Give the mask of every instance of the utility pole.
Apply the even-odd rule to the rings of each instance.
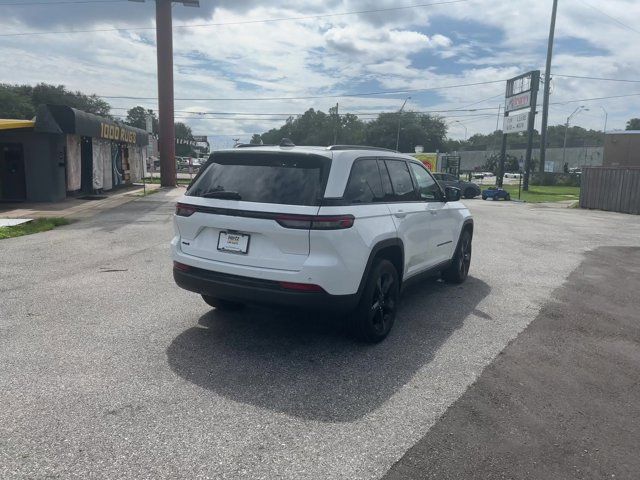
[[[546,156],[547,130],[549,102],[551,78],[551,68],[556,19],[558,0],[553,0],[552,14],[548,42],[547,56],[546,60],[543,96],[543,107],[541,124],[540,153],[540,171],[544,171],[544,167]]]
[[[398,151],[399,147],[400,130],[401,120],[401,116],[404,108],[407,102],[407,101],[411,99],[411,97],[407,97],[401,107],[398,113],[398,123],[397,132],[396,147],[396,151]]]
[[[172,3],[181,3],[185,6],[199,7],[199,0],[155,0],[156,6],[156,33],[157,55],[158,97],[158,110],[159,132],[158,144],[159,149],[161,186],[170,187],[176,187],[175,136],[174,113],[173,53],[172,22]],[[146,0],[129,0],[141,3]]]
[[[161,186],[168,187],[176,187],[175,140],[174,109],[173,66],[172,17],[172,0],[156,0],[157,67],[158,81],[159,131],[159,149],[161,173]]]
[[[338,136],[338,131],[340,119],[339,112],[339,104],[337,101],[336,105],[335,110],[336,121],[335,119],[334,138],[333,144],[337,146]]]

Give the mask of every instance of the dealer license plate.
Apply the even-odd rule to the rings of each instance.
[[[248,250],[250,236],[246,234],[225,232],[220,232],[217,249],[223,251],[246,254]]]

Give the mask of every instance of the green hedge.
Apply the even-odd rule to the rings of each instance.
[[[580,187],[580,175],[576,174],[562,173],[538,172],[532,173],[530,182],[532,185],[549,186],[571,186]]]

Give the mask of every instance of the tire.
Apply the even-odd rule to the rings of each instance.
[[[442,272],[442,277],[446,282],[460,284],[466,280],[470,268],[472,248],[472,237],[470,231],[465,229],[462,233],[455,253],[450,266]]]
[[[487,200],[487,197],[483,195],[482,198],[482,200]]]
[[[505,198],[506,201],[510,201],[511,200],[510,195],[511,194],[507,194]]]
[[[467,188],[464,193],[464,197],[467,199],[471,199],[475,197],[476,196],[478,196],[472,188]]]
[[[245,307],[244,303],[225,300],[206,295],[202,295],[203,300],[210,306],[216,308],[217,310],[236,311],[241,309]]]
[[[389,333],[394,323],[399,303],[399,278],[397,270],[391,262],[385,259],[380,259],[374,263],[368,278],[358,306],[351,316],[351,331],[358,340],[368,343],[377,343],[385,339]]]

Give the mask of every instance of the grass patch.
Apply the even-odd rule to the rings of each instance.
[[[28,235],[54,229],[53,228],[71,223],[68,219],[60,217],[52,217],[50,218],[39,218],[27,223],[14,226],[0,227],[0,239],[4,239]]]
[[[529,192],[522,191],[520,199],[530,203],[553,202],[569,200],[579,200],[580,191],[580,187],[562,186],[541,186],[529,185]],[[518,185],[505,185],[503,188],[509,192],[512,199],[518,199]]]

